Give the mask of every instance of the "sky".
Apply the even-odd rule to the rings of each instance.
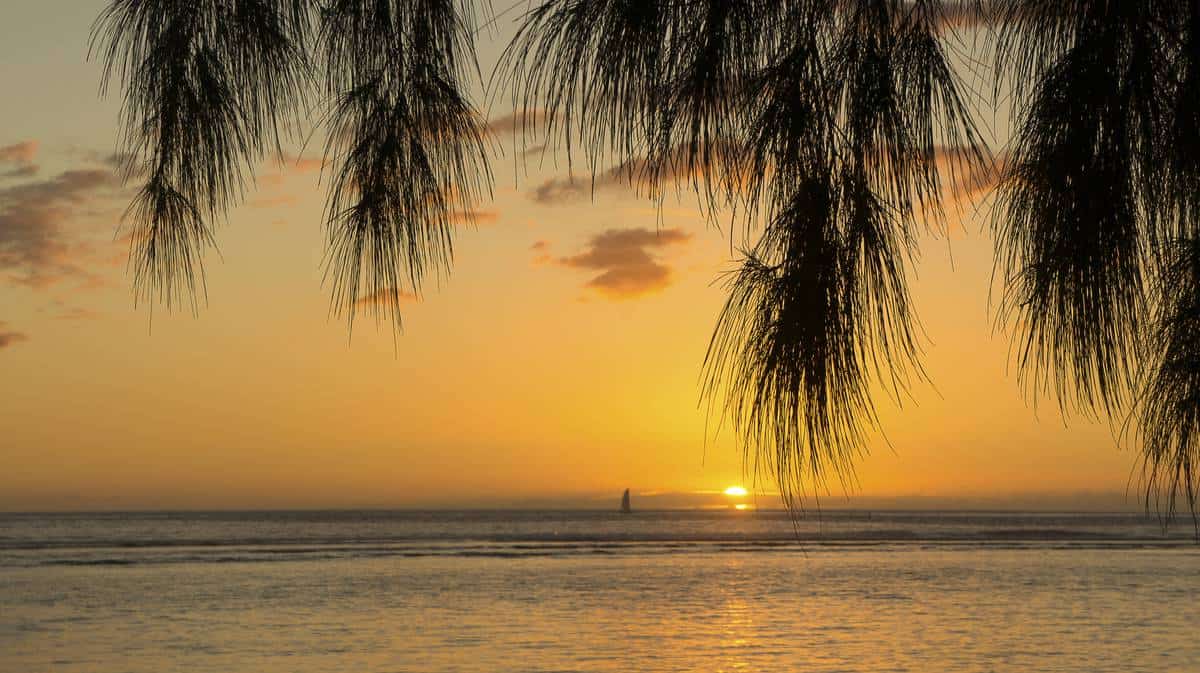
[[[495,199],[480,205],[477,226],[458,231],[453,274],[403,305],[403,334],[360,318],[353,331],[329,310],[329,288],[322,285],[324,190],[316,141],[283,163],[264,161],[253,188],[217,229],[218,251],[207,255],[207,299],[195,314],[134,305],[120,221],[134,185],[122,185],[109,159],[118,148],[119,94],[99,97],[100,67],[87,61],[88,30],[104,3],[8,0],[0,14],[0,77],[6,96],[0,111],[0,466],[0,510],[343,507],[458,507],[542,503],[615,503],[626,486],[639,495],[713,493],[733,484],[752,486],[732,431],[716,431],[700,402],[701,363],[724,296],[718,280],[736,258],[728,237],[701,217],[692,198],[668,201],[659,220],[653,207],[622,186],[603,184],[594,193],[568,186],[566,164],[555,154],[522,162],[508,137],[494,160]],[[1116,440],[1111,422],[1062,417],[1053,402],[1031,405],[1016,381],[1007,339],[989,303],[993,249],[985,218],[969,206],[951,218],[950,234],[926,236],[909,278],[926,335],[924,362],[932,383],[916,386],[900,407],[879,395],[881,427],[857,469],[857,486],[824,494],[823,507],[860,502],[984,502],[1021,506],[1136,507],[1124,498],[1137,453]],[[480,59],[487,72],[511,28],[508,17],[480,44]],[[774,504],[772,484],[759,481],[760,503]],[[512,112],[499,106],[487,111],[493,120]]]

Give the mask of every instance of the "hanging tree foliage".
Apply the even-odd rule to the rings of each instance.
[[[876,425],[874,389],[899,399],[922,373],[919,327],[906,279],[921,228],[939,225],[945,195],[974,190],[997,177],[992,213],[1001,316],[1011,327],[1022,380],[1034,399],[1050,395],[1065,410],[1128,419],[1142,446],[1147,503],[1170,515],[1182,501],[1195,511],[1200,484],[1200,340],[1200,254],[1200,7],[1195,2],[1098,0],[529,0],[501,8],[468,0],[113,0],[94,25],[93,50],[104,65],[104,87],[115,77],[122,87],[127,177],[144,183],[130,208],[133,283],[138,298],[195,307],[215,221],[240,200],[256,165],[305,135],[310,115],[324,124],[328,175],[326,275],[335,307],[352,322],[363,297],[376,317],[400,326],[399,295],[450,271],[456,221],[491,193],[486,121],[467,90],[479,78],[495,96],[511,96],[523,131],[537,130],[596,175],[617,175],[652,200],[684,188],[695,191],[709,217],[746,241],[706,357],[703,391],[713,410],[737,430],[750,468],[773,479],[792,508],[835,482],[846,487]],[[512,11],[525,12],[491,77],[484,78],[474,55],[478,34]],[[999,105],[1004,90],[1015,126],[1002,160],[993,159],[977,127],[978,112]],[[990,65],[990,97],[980,71]]]

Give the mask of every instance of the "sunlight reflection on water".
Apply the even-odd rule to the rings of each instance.
[[[5,598],[0,669],[18,671],[213,671],[300,672],[338,670],[441,671],[691,671],[795,670],[814,671],[1147,671],[1186,670],[1200,660],[1194,627],[1200,620],[1195,594],[1200,557],[1194,551],[909,551],[857,553],[819,552],[798,556],[715,554],[663,559],[633,556],[616,559],[367,559],[350,561],[109,568],[20,569],[6,572],[0,584]]]
[[[94,673],[185,671],[192,673],[315,673],[319,671],[594,671],[598,672],[751,671],[1078,672],[1193,671],[1200,662],[1200,600],[1200,549],[1195,546],[930,545],[909,543],[877,546],[757,549],[656,546],[575,550],[559,555],[489,556],[414,556],[314,552],[263,562],[261,553],[214,548],[206,551],[90,550],[91,559],[171,556],[144,564],[21,565],[35,554],[53,560],[68,552],[58,549],[10,551],[10,566],[0,568],[0,671]]]

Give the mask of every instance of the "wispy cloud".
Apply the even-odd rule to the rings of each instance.
[[[582,251],[574,255],[553,258],[548,252],[550,245],[545,241],[538,241],[531,248],[539,254],[539,260],[575,269],[598,272],[585,283],[585,287],[593,290],[605,298],[616,300],[636,298],[661,291],[672,283],[673,269],[662,260],[662,252],[668,248],[681,246],[690,241],[691,235],[678,228],[655,231],[643,228],[628,228],[602,232],[592,237]]]
[[[585,200],[593,193],[594,189],[609,186],[607,180],[598,180],[594,185],[591,181],[572,177],[560,177],[547,180],[530,192],[530,198],[537,203],[545,205],[554,205]]]
[[[358,306],[365,308],[391,306],[398,304],[411,303],[420,303],[420,298],[417,294],[403,290],[389,289],[383,289],[375,292],[361,298],[356,302]]]
[[[938,146],[935,151],[934,161],[945,183],[945,188],[951,197],[961,197],[976,196],[995,187],[1007,165],[1008,159],[1008,152],[1002,152],[992,157],[992,163],[981,166],[974,165],[972,154],[965,148]]]
[[[68,305],[63,299],[53,299],[48,306],[38,309],[39,311],[47,314],[50,318],[55,320],[74,321],[93,320],[102,317],[102,314],[89,308],[81,306]]]
[[[465,211],[453,211],[450,215],[450,220],[456,224],[479,225],[486,225],[495,224],[499,219],[499,212],[496,210],[467,210]]]
[[[28,336],[23,333],[14,331],[7,329],[7,324],[0,321],[0,350],[28,340]]]
[[[976,27],[989,24],[994,10],[994,2],[980,2],[969,0],[961,0],[956,2],[947,2],[943,5],[940,20],[941,28],[950,30]]]
[[[297,197],[289,194],[278,194],[276,195],[260,196],[247,201],[246,205],[251,208],[262,209],[266,209],[294,205],[297,201]]]
[[[964,175],[959,186],[961,193],[966,196],[974,196],[994,189],[998,184],[1005,171],[1009,168],[1010,154],[1006,151],[996,154],[993,158],[993,164],[986,166],[973,168]]]
[[[27,163],[31,162],[35,159],[39,143],[35,140],[30,140],[6,146],[0,148],[0,162],[9,163]]]
[[[657,165],[644,156],[630,159],[593,176],[560,176],[546,180],[528,192],[529,199],[544,206],[574,203],[588,200],[596,193],[616,191],[640,191],[648,188],[653,180],[680,185],[697,186],[703,177],[687,168],[693,163],[686,147],[678,146],[662,165]],[[969,154],[964,148],[938,147],[934,159],[945,176],[954,175],[959,190],[954,196],[972,195],[989,189],[995,185],[1007,157],[1002,154],[995,157],[995,166],[979,168],[970,167]],[[716,168],[718,174],[731,185],[742,184],[745,176],[735,172],[743,169],[736,167],[736,150],[729,142],[718,142],[709,147],[709,159]]]
[[[34,163],[37,154],[38,143],[35,139],[6,146],[0,147],[0,178],[26,178],[35,176],[39,170],[38,165]]]
[[[536,253],[533,261],[534,265],[539,265],[552,264],[554,260],[550,253],[550,242],[546,240],[539,240],[530,245],[530,250]]]
[[[553,205],[589,199],[596,192],[614,190],[639,191],[650,187],[652,182],[673,183],[699,181],[700,176],[688,169],[701,159],[692,157],[690,149],[681,145],[674,148],[664,162],[653,162],[644,156],[634,157],[595,175],[586,177],[562,176],[547,180],[529,192],[529,196],[534,202],[544,205]],[[732,166],[735,162],[726,158],[734,154],[734,146],[725,140],[710,144],[706,149],[707,157],[718,174],[722,171],[735,170]]]
[[[121,181],[111,167],[99,168],[80,168],[64,171],[54,177],[0,188],[0,273],[10,281],[33,287],[46,287],[68,277],[74,277],[93,283],[96,277],[86,267],[86,259],[95,251],[90,242],[67,226],[74,220],[113,211],[115,216],[116,203],[111,198],[121,195]]]
[[[523,111],[518,111],[489,120],[485,127],[486,132],[495,136],[514,135],[538,135],[544,129],[548,118],[546,111],[541,109],[534,109],[527,112]]]
[[[304,157],[293,155],[284,155],[279,162],[280,167],[295,173],[304,174],[320,172],[326,164],[323,158],[319,157]]]

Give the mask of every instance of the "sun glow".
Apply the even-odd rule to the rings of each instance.
[[[730,486],[724,490],[724,494],[728,496],[735,497],[745,497],[748,493],[747,489],[741,486]]]

